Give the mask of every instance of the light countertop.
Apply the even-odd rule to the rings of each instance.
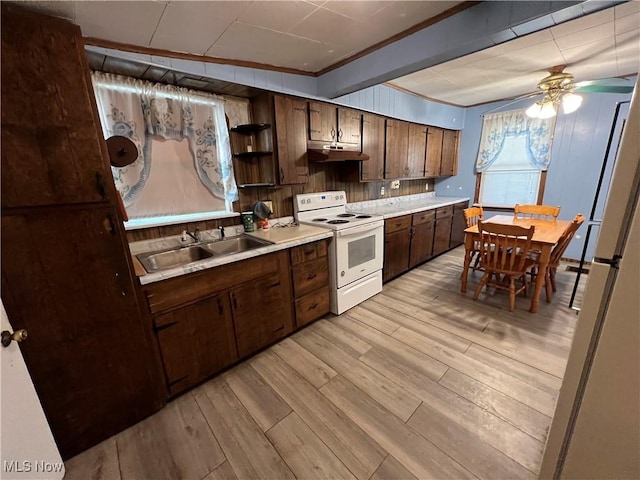
[[[467,197],[434,196],[426,194],[415,195],[372,201],[355,203],[347,205],[347,210],[360,213],[380,215],[386,219],[451,205],[471,200]]]

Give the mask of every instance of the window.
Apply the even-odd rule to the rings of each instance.
[[[123,200],[130,220],[124,225],[127,229],[186,222],[233,215],[232,202],[239,198],[234,176],[224,105],[225,98],[169,85],[160,85],[120,76],[93,72],[92,77],[100,118],[105,136],[122,135],[133,141],[138,151],[138,157],[134,163],[122,168],[111,167],[115,184]]]
[[[525,204],[535,204],[540,203],[550,157],[550,150],[554,125],[554,119],[531,119],[525,116],[524,110],[515,110],[486,116],[484,120],[479,152],[476,168],[478,177],[475,202],[488,207],[513,207],[516,203]]]

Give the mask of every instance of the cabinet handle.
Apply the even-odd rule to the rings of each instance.
[[[219,315],[222,316],[223,312],[223,307],[222,303],[220,299],[218,299],[218,307]]]
[[[233,305],[234,309],[236,309],[237,311],[238,307],[236,297],[234,293],[231,293],[231,298]]]
[[[280,282],[279,281],[269,286],[268,288],[272,288],[276,287],[280,285]]]
[[[303,250],[303,253],[306,255],[310,255],[314,253],[315,252],[315,248],[311,247],[313,248],[310,248]]]
[[[100,196],[100,197],[104,199],[106,195],[104,179],[103,175],[99,172],[96,172],[95,176],[96,178],[96,185],[97,191]]]
[[[281,182],[284,182],[284,178],[285,178],[283,169],[282,168],[281,166],[280,169],[280,178]]]
[[[311,280],[317,276],[317,273],[312,273],[314,274],[311,274],[307,276],[307,280]]]
[[[316,133],[320,133],[320,130],[312,129],[310,129],[310,132]]]
[[[309,112],[311,113],[315,113],[319,114],[321,112],[318,110],[314,110],[316,109],[309,108]]]
[[[111,235],[115,236],[117,232],[112,214],[107,214],[104,220],[103,221],[103,225],[106,231]]]
[[[305,112],[307,110],[304,108],[298,107],[294,107],[294,110],[301,111]]]
[[[309,307],[309,310],[312,310],[317,308],[319,304],[317,303],[314,304]]]
[[[338,134],[338,138],[340,139],[341,137],[342,139],[343,133],[342,129],[339,129]]]
[[[336,132],[334,128],[332,128],[331,131],[331,138],[334,138],[336,136]]]
[[[174,321],[160,326],[156,326],[154,329],[156,333],[157,332],[164,330],[173,326],[179,323],[178,321]]]

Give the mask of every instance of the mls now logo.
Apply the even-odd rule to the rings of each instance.
[[[26,473],[34,471],[44,473],[51,473],[63,471],[64,465],[62,462],[55,462],[37,461],[33,462],[28,460],[22,461],[13,460],[9,461],[4,460],[3,463],[3,471],[7,473]]]

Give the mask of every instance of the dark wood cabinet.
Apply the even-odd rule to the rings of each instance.
[[[295,99],[274,94],[275,132],[277,143],[277,152],[279,181],[280,185],[307,183],[309,176],[306,135],[306,101]]]
[[[319,102],[310,101],[308,105],[309,117],[309,139],[314,141],[333,142],[338,142],[337,114],[335,105]]]
[[[425,177],[436,177],[440,176],[440,171],[442,159],[442,144],[444,131],[442,129],[434,127],[428,127],[427,132],[426,154],[425,171]]]
[[[464,238],[465,234],[464,231],[466,227],[466,222],[464,216],[464,211],[468,206],[468,202],[461,202],[454,205],[453,217],[452,222],[451,235],[449,247],[452,248],[460,245],[464,243]]]
[[[141,320],[131,261],[106,148],[95,104],[80,28],[71,23],[22,10],[19,6],[2,2],[2,38],[2,183],[1,194],[2,216],[2,299],[14,329],[27,328],[30,337],[20,347],[62,458],[67,459],[145,418],[163,406],[161,364],[154,348],[152,327]]]
[[[385,179],[396,179],[404,177],[407,170],[409,127],[409,123],[400,120],[386,119],[386,126],[385,161]]]
[[[383,180],[384,176],[385,135],[385,121],[384,117],[364,112],[362,120],[362,152],[368,155],[370,160],[361,162],[361,181]]]
[[[234,326],[228,299],[226,295],[217,295],[155,317],[154,324],[166,374],[168,390],[171,395],[178,393],[192,386],[236,361],[238,357],[234,333]]]
[[[383,281],[385,282],[405,272],[409,269],[409,265],[411,238],[411,216],[408,215],[385,220],[385,237],[384,252],[383,275]]]
[[[408,150],[407,164],[403,173],[405,177],[414,178],[420,178],[425,176],[425,160],[427,133],[427,126],[412,123],[409,125]]]
[[[432,209],[427,211],[413,214],[412,219],[412,226],[410,256],[409,268],[412,268],[422,263],[432,257],[435,230],[435,213]]]
[[[296,327],[299,328],[323,316],[329,312],[330,308],[329,269],[327,253],[327,240],[320,241],[291,248],[292,279],[295,302],[295,311]]]
[[[338,130],[337,137],[339,142],[344,143],[359,145],[361,144],[361,135],[362,113],[356,110],[342,107],[338,107]]]
[[[457,174],[457,168],[458,144],[459,132],[452,130],[444,130],[443,134],[442,149],[442,157],[440,171],[440,176],[452,176]]]
[[[433,256],[437,255],[449,249],[453,214],[453,206],[449,206],[440,208],[436,209],[435,232],[434,237]]]
[[[288,282],[282,283],[280,274],[274,274],[230,290],[230,297],[239,356],[242,359],[292,332],[291,303],[291,295],[287,290]]]

